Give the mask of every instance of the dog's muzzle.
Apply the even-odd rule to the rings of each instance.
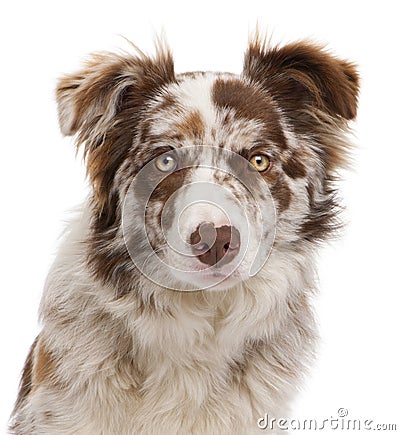
[[[192,251],[194,254],[201,262],[210,266],[222,266],[231,262],[238,253],[240,248],[240,232],[233,226],[225,225],[215,228],[214,223],[206,222],[199,225],[195,231],[190,235],[190,243],[192,246]]]

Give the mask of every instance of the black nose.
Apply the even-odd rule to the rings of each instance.
[[[228,263],[238,254],[240,247],[240,235],[238,230],[234,227],[225,225],[217,228],[216,229],[212,223],[204,223],[199,225],[195,231],[191,234],[190,239],[193,253],[198,257],[201,262],[212,266],[218,263],[218,267]]]

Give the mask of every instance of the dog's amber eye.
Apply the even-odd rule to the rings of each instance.
[[[170,172],[174,171],[177,165],[177,161],[171,156],[167,155],[162,155],[155,159],[155,164],[158,170],[162,171],[163,172]]]
[[[270,164],[270,159],[265,155],[259,154],[261,155],[255,155],[250,158],[250,162],[253,168],[259,172],[263,172],[267,170],[269,168]]]

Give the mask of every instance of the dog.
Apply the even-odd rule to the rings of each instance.
[[[90,196],[68,228],[47,279],[40,309],[42,328],[27,357],[10,426],[12,434],[248,434],[262,431],[256,422],[267,413],[272,418],[288,417],[290,403],[314,356],[317,333],[311,303],[316,290],[314,256],[319,244],[334,234],[341,223],[335,183],[337,170],[347,165],[349,154],[349,121],[356,117],[360,77],[354,64],[338,58],[319,45],[307,40],[274,47],[258,34],[250,39],[241,75],[213,72],[175,73],[172,55],[166,44],[159,41],[154,57],[137,50],[132,54],[99,53],[91,56],[80,72],[60,78],[56,91],[61,133],[76,137],[77,146],[83,147],[91,189]]]

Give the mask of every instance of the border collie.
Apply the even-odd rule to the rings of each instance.
[[[83,147],[92,192],[76,219],[70,224],[46,282],[40,312],[43,327],[27,357],[10,429],[14,434],[258,434],[257,420],[266,414],[278,418],[288,415],[290,402],[313,357],[316,329],[310,301],[315,291],[314,255],[319,244],[340,226],[335,184],[336,171],[347,163],[349,123],[356,115],[359,78],[354,64],[338,58],[312,42],[303,41],[275,47],[257,35],[249,42],[241,75],[215,72],[175,73],[173,59],[166,45],[159,42],[155,56],[148,56],[136,48],[134,54],[93,54],[80,71],[60,78],[56,92],[62,134],[75,136],[77,146]]]

